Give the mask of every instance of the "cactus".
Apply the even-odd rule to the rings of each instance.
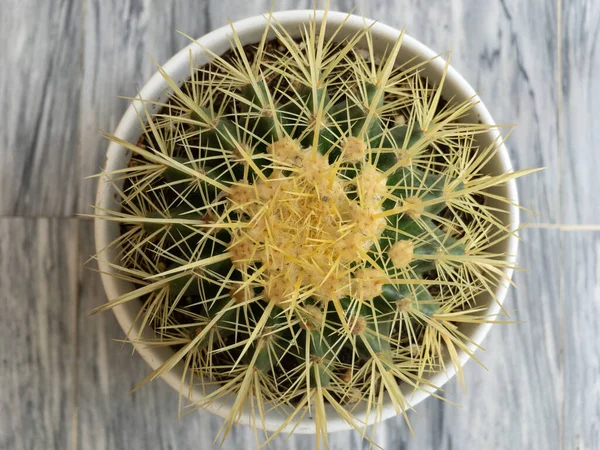
[[[199,407],[233,395],[235,401],[222,430],[225,436],[248,404],[258,428],[266,410],[284,410],[286,426],[310,413],[316,422],[318,438],[327,444],[326,404],[331,406],[356,429],[376,422],[386,393],[399,414],[408,406],[401,387],[434,388],[426,378],[451,362],[460,372],[459,349],[473,355],[459,324],[490,322],[475,299],[480,293],[492,293],[509,264],[504,255],[493,253],[492,247],[511,233],[498,217],[498,203],[509,202],[490,190],[525,172],[491,176],[482,170],[498,148],[497,142],[487,148],[478,147],[477,134],[488,132],[490,126],[466,121],[473,102],[445,102],[441,96],[442,81],[433,87],[420,75],[424,64],[395,65],[403,36],[383,55],[375,55],[369,27],[339,42],[325,37],[326,20],[310,23],[296,40],[269,15],[266,28],[277,36],[244,48],[232,29],[232,50],[226,55],[210,54],[211,63],[191,69],[189,81],[180,86],[159,66],[160,72],[172,90],[170,99],[151,115],[146,101],[139,114],[146,127],[138,143],[108,137],[133,153],[129,167],[109,174],[121,197],[121,210],[105,212],[97,217],[121,223],[122,234],[113,244],[121,249],[121,260],[111,262],[122,277],[136,284],[134,290],[96,309],[100,312],[130,300],[143,300],[138,327],[152,327],[157,337],[144,345],[172,346],[175,354],[144,381],[154,379],[182,363],[188,383],[217,387],[205,396]],[[353,409],[362,403],[369,409],[366,425],[354,418]]]

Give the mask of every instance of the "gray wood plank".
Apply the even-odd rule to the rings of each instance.
[[[600,138],[600,129],[597,124],[600,113],[600,48],[597,43],[600,30],[600,3],[588,0],[562,1],[562,90],[563,98],[560,115],[561,121],[561,146],[563,174],[561,183],[562,187],[562,222],[569,224],[600,224],[600,202],[596,200],[600,185],[600,179],[597,175],[597,168],[600,164],[600,154],[597,149]]]
[[[78,448],[87,450],[124,448],[132,450],[153,448],[168,449],[184,448],[215,449],[220,448],[213,441],[222,422],[219,417],[202,410],[177,420],[178,393],[162,381],[156,381],[145,386],[134,394],[129,393],[149,372],[149,368],[139,355],[131,353],[131,348],[114,341],[125,336],[111,312],[89,318],[88,311],[105,301],[106,297],[98,274],[81,266],[80,279],[80,296],[78,382]],[[253,448],[255,437],[249,427],[235,426],[222,448],[226,450]],[[80,226],[80,266],[94,253],[93,241],[93,226],[91,221],[82,220]],[[333,435],[331,449],[343,450],[367,447],[354,432],[342,432]],[[280,436],[274,442],[272,448],[314,449],[314,436],[294,436],[287,440],[285,436]]]
[[[11,0],[3,3],[0,18],[0,40],[2,47],[0,54],[0,98],[2,102],[0,115],[0,216],[71,216],[75,211],[79,175],[77,168],[77,135],[79,112],[79,91],[81,75],[81,1],[67,0],[56,0],[41,2],[34,0]]]
[[[430,398],[416,407],[410,418],[417,437],[413,438],[400,417],[386,421],[381,442],[386,449],[423,449],[450,450],[454,448],[469,449],[560,449],[561,391],[559,344],[560,340],[559,263],[556,257],[559,246],[559,232],[555,230],[526,229],[522,234],[523,242],[518,264],[531,271],[517,273],[515,279],[518,288],[510,293],[505,304],[506,310],[515,311],[510,318],[523,324],[495,324],[482,346],[487,350],[476,353],[488,371],[471,360],[465,367],[466,393],[459,389],[454,380],[448,383],[444,394],[446,399],[459,405],[459,407]]]
[[[565,232],[563,236],[564,284],[565,335],[564,348],[564,381],[565,387],[564,410],[564,449],[588,450],[600,448],[600,342],[597,337],[600,325],[600,232]]]
[[[77,271],[77,224],[75,219],[23,219],[1,218],[0,223],[0,356],[1,360],[0,383],[0,448],[13,450],[30,449],[64,449],[70,447],[74,409],[74,366]]]
[[[234,21],[257,15],[260,15],[271,9],[274,1],[268,0],[236,0],[225,2],[218,0],[208,0],[209,7],[210,21],[213,29],[226,25],[228,20]],[[275,11],[280,11],[298,9],[313,9],[314,4],[314,0],[278,0],[275,6]],[[319,8],[323,6],[324,2],[318,1]]]

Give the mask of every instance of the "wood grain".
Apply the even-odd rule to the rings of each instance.
[[[70,447],[74,409],[74,365],[77,270],[77,221],[73,219],[37,219],[1,218],[0,223],[0,332],[0,448],[13,450],[30,449],[53,449],[60,450]]]
[[[563,233],[565,334],[564,351],[564,377],[565,389],[564,412],[564,449],[588,450],[600,448],[600,342],[598,338],[598,330],[600,326],[600,232]]]
[[[81,1],[55,0],[40,2],[33,0],[10,0],[2,3],[0,18],[0,64],[3,68],[0,72],[0,124],[0,216],[71,216],[75,211],[79,174],[77,163],[77,139],[79,112],[79,90],[81,78]]]
[[[600,141],[600,129],[597,124],[600,113],[600,48],[598,44],[600,29],[600,3],[589,0],[562,1],[562,90],[563,98],[560,114],[561,122],[562,184],[562,222],[569,224],[589,224],[600,225],[600,203],[597,199],[600,183],[597,169],[600,164],[600,153],[597,148]]]

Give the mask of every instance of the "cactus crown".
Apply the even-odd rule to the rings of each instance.
[[[108,174],[121,198],[122,209],[97,216],[121,223],[122,235],[112,244],[121,248],[121,260],[112,262],[120,277],[136,283],[136,289],[98,308],[102,311],[127,301],[142,299],[139,328],[152,327],[157,337],[143,345],[173,346],[175,354],[146,379],[155,379],[181,362],[188,383],[215,386],[200,406],[234,395],[235,401],[223,429],[225,436],[244,408],[253,408],[252,418],[259,426],[267,409],[283,410],[286,426],[310,411],[321,439],[326,440],[326,404],[332,405],[355,429],[364,426],[351,413],[358,404],[367,404],[367,425],[377,421],[385,394],[400,413],[408,406],[400,387],[431,387],[426,375],[440,371],[449,360],[460,374],[459,349],[471,354],[459,324],[489,321],[475,299],[480,293],[492,293],[508,264],[503,256],[489,249],[511,233],[498,217],[498,202],[508,201],[489,190],[521,174],[486,175],[483,170],[500,143],[479,149],[476,135],[488,132],[489,126],[465,121],[473,102],[445,102],[441,96],[442,81],[433,87],[420,74],[426,63],[395,64],[403,35],[384,54],[376,55],[368,27],[342,40],[323,22],[310,21],[295,39],[269,15],[261,42],[244,47],[232,29],[232,50],[224,56],[210,54],[212,63],[191,69],[189,81],[180,86],[159,68],[173,92],[167,104],[156,104],[160,112],[139,111],[146,128],[137,145],[108,136],[133,153],[129,167]]]

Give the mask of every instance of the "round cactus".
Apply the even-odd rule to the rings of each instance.
[[[97,309],[104,310],[127,301],[142,299],[139,328],[152,327],[157,337],[144,345],[172,346],[174,355],[147,378],[152,379],[183,363],[188,383],[216,386],[199,407],[232,395],[236,398],[224,428],[226,434],[248,404],[255,410],[254,421],[264,420],[264,410],[283,409],[289,424],[311,411],[322,439],[326,437],[325,404],[331,404],[354,428],[362,427],[351,412],[361,402],[372,410],[370,422],[376,421],[385,394],[400,413],[407,407],[402,386],[434,388],[426,377],[443,369],[449,360],[460,370],[457,351],[470,352],[460,324],[488,321],[475,297],[493,291],[508,263],[504,255],[492,253],[490,247],[511,234],[498,217],[500,197],[490,189],[520,174],[492,176],[482,171],[500,143],[480,149],[476,135],[489,131],[489,126],[467,121],[473,102],[445,102],[441,96],[442,81],[433,86],[422,77],[423,63],[397,64],[402,36],[383,54],[375,54],[369,27],[343,40],[327,39],[326,22],[311,22],[295,39],[269,16],[266,27],[276,38],[243,47],[233,29],[231,51],[224,55],[210,54],[211,63],[191,69],[189,81],[180,86],[159,68],[173,92],[168,102],[159,105],[159,112],[139,111],[146,128],[137,144],[109,137],[133,153],[129,167],[109,174],[121,196],[121,209],[100,217],[121,223],[121,237],[113,243],[121,248],[121,260],[111,262],[125,278],[137,284],[136,289]]]

